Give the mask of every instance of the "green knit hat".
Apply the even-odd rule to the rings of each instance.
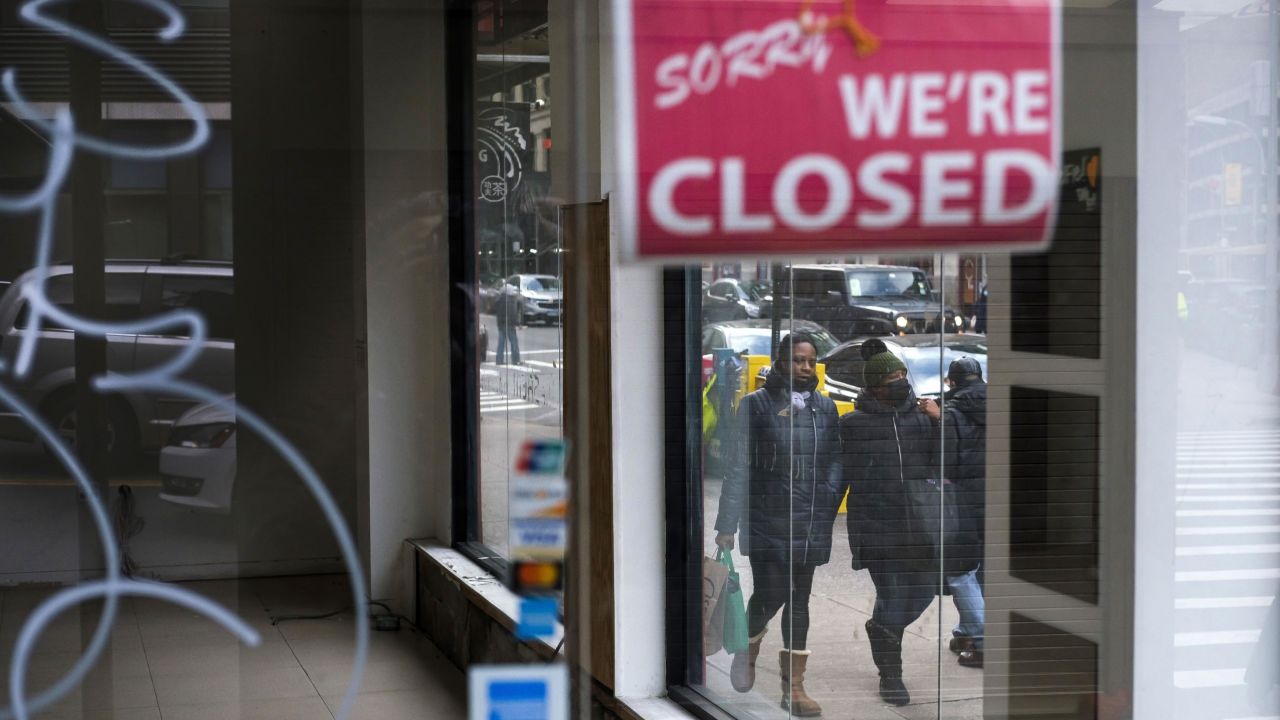
[[[872,356],[866,362],[863,369],[863,387],[869,388],[878,386],[884,377],[899,371],[905,372],[907,368],[902,361],[891,352],[885,351]]]

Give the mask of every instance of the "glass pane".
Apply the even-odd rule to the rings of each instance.
[[[517,24],[512,17],[481,14],[475,70],[474,143],[476,277],[480,365],[478,489],[480,524],[476,537],[500,556],[508,554],[508,480],[522,442],[562,437],[562,394],[563,339],[561,330],[562,278],[556,202],[549,197],[551,136],[549,45],[544,4],[540,21],[521,15]]]
[[[961,356],[979,358],[985,371],[985,346],[980,336],[938,332],[963,326],[963,314],[943,301],[926,269],[872,257],[810,264],[710,265],[702,268],[703,418],[705,576],[714,601],[700,612],[731,612],[735,605],[718,601],[723,551],[729,547],[745,605],[746,647],[737,653],[717,618],[710,616],[704,634],[707,658],[695,686],[736,717],[770,717],[782,708],[792,716],[846,709],[857,715],[876,711],[888,700],[939,710],[939,627],[957,622],[953,608],[937,604],[941,582],[930,526],[938,526],[938,430],[919,402],[940,392],[939,363]],[[946,701],[981,694],[981,674],[965,669],[965,684],[941,696]],[[924,508],[911,515],[909,485]],[[744,294],[721,292],[725,287],[745,288]]]
[[[225,172],[203,177],[198,169],[215,155],[206,145],[178,156],[145,158],[77,147],[54,212],[44,218],[53,238],[42,288],[37,269],[39,222],[33,213],[0,212],[0,361],[4,391],[35,412],[25,416],[7,402],[0,403],[0,503],[5,551],[0,554],[0,654],[13,655],[20,630],[41,604],[63,589],[106,576],[104,556],[118,562],[123,577],[168,582],[214,580],[185,588],[212,599],[245,619],[266,609],[236,578],[258,575],[268,565],[289,573],[315,561],[317,543],[330,543],[324,529],[310,530],[290,490],[297,478],[288,472],[238,473],[237,461],[246,455],[235,408],[234,271],[230,264],[202,262],[202,231],[217,228],[218,260],[232,257],[230,120],[224,120],[217,158]],[[191,136],[186,110],[146,77],[120,64],[102,61],[100,76],[86,63],[68,63],[70,39],[17,20],[20,3],[3,3],[3,67],[15,70],[46,116],[33,117],[6,96],[0,156],[36,159],[16,176],[44,178],[51,141],[32,129],[64,109],[74,114],[77,132],[154,151]],[[80,718],[134,712],[157,717],[167,699],[160,676],[217,669],[223,681],[213,695],[180,693],[193,702],[233,697],[242,683],[238,642],[185,609],[158,600],[122,599],[118,614],[106,620],[111,639],[85,679],[53,706],[30,714]],[[226,1],[182,4],[188,31],[171,43],[156,38],[159,14],[124,3],[100,4],[106,25],[87,32],[152,63],[211,114],[230,118],[230,14]],[[48,690],[82,656],[104,612],[101,600],[91,600],[58,613],[33,651],[27,685],[28,701]],[[170,383],[106,391],[90,381],[149,375],[191,346],[187,329],[120,327],[177,309],[195,310],[207,320],[212,336],[181,376],[227,402],[213,404]],[[56,322],[44,317],[27,366],[21,363],[33,296],[40,294],[73,318]],[[295,335],[272,345],[273,360],[294,376],[306,373],[288,360]],[[216,183],[226,202],[214,212],[203,206],[207,179]],[[71,450],[91,487],[81,488],[60,450]],[[21,186],[7,162],[0,181],[7,199]],[[101,499],[107,527],[97,529],[89,511],[91,497]],[[261,233],[258,247],[279,244],[280,236]],[[76,25],[95,26],[77,8],[70,16]],[[272,371],[265,364],[249,363],[259,378]],[[116,324],[106,334],[85,320]],[[148,668],[143,648],[153,658],[169,658]],[[280,306],[260,297],[258,307]],[[36,419],[51,432],[37,434]],[[279,287],[285,271],[270,279]]]
[[[1151,712],[1182,720],[1279,716],[1280,641],[1280,397],[1280,237],[1277,232],[1277,10],[1275,1],[1237,6],[1173,7],[1139,15],[1141,73],[1163,91],[1144,96],[1139,109],[1154,118],[1141,129],[1153,145],[1141,155],[1140,235],[1138,259],[1151,304],[1142,317],[1137,368],[1139,547],[1135,615],[1136,637],[1150,633],[1152,648],[1137,647],[1135,688],[1152,686]]]

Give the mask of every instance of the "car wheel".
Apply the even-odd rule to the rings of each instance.
[[[114,471],[131,467],[139,461],[141,453],[138,427],[132,412],[122,398],[110,397],[107,403],[108,420],[106,430],[108,463]],[[75,395],[71,392],[65,392],[50,402],[44,415],[57,434],[74,450],[79,427],[75,406]],[[45,450],[52,456],[52,450],[46,446]]]

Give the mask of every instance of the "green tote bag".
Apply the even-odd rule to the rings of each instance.
[[[726,567],[728,574],[721,600],[724,604],[723,623],[723,648],[729,654],[738,654],[747,650],[748,636],[745,604],[738,574],[735,569],[730,553],[722,549],[717,554],[717,560]]]

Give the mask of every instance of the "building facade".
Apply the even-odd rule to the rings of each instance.
[[[1041,253],[853,249],[839,256],[726,254],[692,263],[629,263],[619,242],[619,153],[625,139],[612,76],[620,51],[612,3],[583,0],[185,0],[186,35],[165,44],[153,39],[159,20],[146,3],[106,3],[74,20],[156,64],[206,111],[212,132],[194,151],[157,162],[83,150],[58,202],[52,264],[75,273],[77,291],[62,304],[81,316],[121,322],[163,310],[209,308],[166,278],[211,267],[233,279],[232,380],[210,358],[187,371],[276,427],[313,466],[357,546],[364,595],[407,619],[458,668],[502,662],[569,666],[574,717],[743,718],[806,716],[890,718],[1256,719],[1280,716],[1280,272],[1276,173],[1280,12],[1275,0],[1061,0],[1061,182],[1052,242]],[[161,392],[100,394],[87,381],[94,374],[135,372],[171,356],[189,336],[131,332],[100,339],[50,326],[41,335],[63,365],[1,378],[78,447],[121,531],[134,576],[176,581],[344,573],[342,544],[278,447],[231,416],[233,479],[172,468],[184,441],[191,405]],[[36,186],[50,137],[40,126],[69,107],[88,132],[139,145],[176,142],[190,131],[188,110],[147,83],[23,19],[13,1],[0,21],[0,61],[34,102],[35,119],[12,96],[3,103],[3,193]],[[32,441],[4,440],[6,541],[0,585],[71,584],[106,568],[70,476]],[[528,441],[567,444],[568,532],[560,622],[550,639],[517,639],[518,597],[511,592],[513,501]],[[32,216],[6,214],[0,280],[16,284],[38,261]],[[718,642],[723,559],[735,565],[748,632]],[[27,314],[0,300],[3,359],[12,368]],[[792,345],[811,349],[819,380],[798,388]],[[106,280],[126,266],[146,279],[122,301]],[[160,424],[174,441],[148,448],[124,427]],[[796,424],[804,412],[826,412],[831,398],[829,438]],[[760,97],[754,123],[800,111]],[[864,1],[867,6],[955,7],[948,0]],[[895,406],[887,388],[900,369],[912,402]],[[925,42],[908,27],[892,27],[884,42]],[[836,14],[835,1],[793,5]],[[962,401],[981,385],[979,410]]]

